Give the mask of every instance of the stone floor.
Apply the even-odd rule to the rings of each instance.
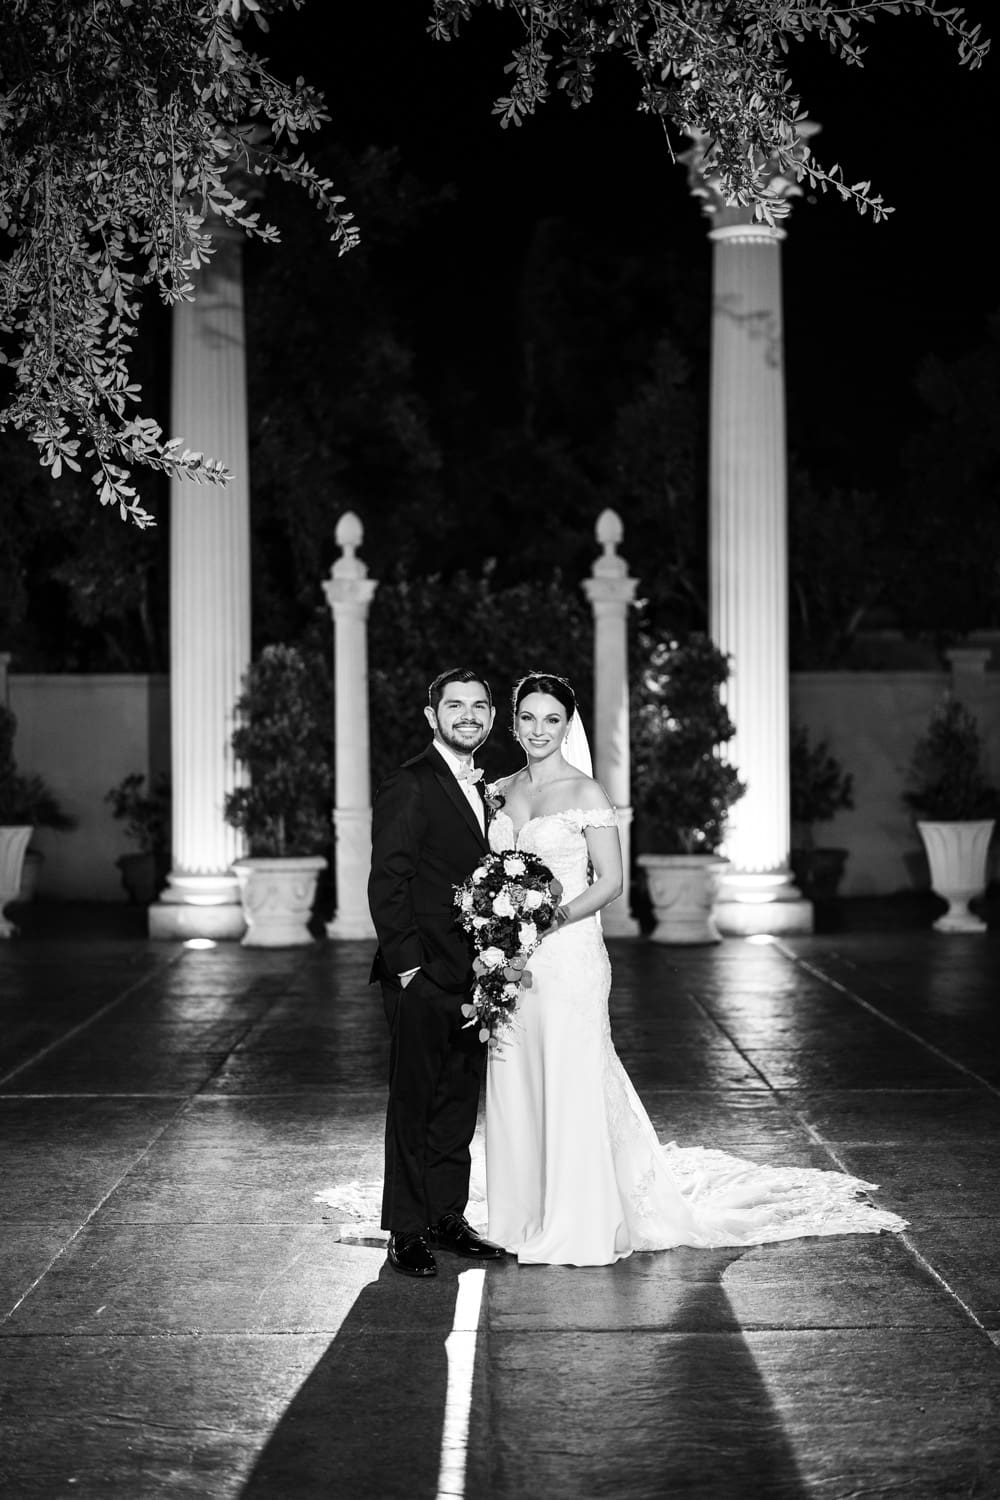
[[[763,1161],[845,1167],[882,1185],[879,1201],[911,1219],[906,1235],[808,1240],[740,1251],[645,1254],[606,1269],[471,1267],[444,1255],[438,1280],[416,1285],[387,1270],[378,1243],[338,1243],[333,1212],[314,1200],[325,1187],[378,1174],[385,1045],[380,1007],[366,986],[367,944],[274,952],[148,944],[126,910],[112,924],[86,908],[31,916],[20,939],[0,946],[0,1496],[305,1500],[462,1496],[507,1500],[668,1497],[905,1498],[1000,1497],[1000,933],[943,938],[918,921],[841,920],[825,935],[778,944],[668,950],[642,941],[613,943],[615,1034],[621,1054],[665,1139],[720,1146]]]

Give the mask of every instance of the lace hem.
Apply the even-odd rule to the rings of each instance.
[[[631,1251],[658,1251],[677,1247],[716,1248],[762,1244],[807,1237],[904,1231],[909,1222],[891,1211],[878,1208],[861,1196],[876,1190],[875,1184],[832,1170],[775,1167],[754,1163],[711,1148],[681,1147],[673,1142],[659,1146],[658,1158],[642,1181],[644,1202],[632,1201],[640,1220],[631,1224]],[[319,1191],[312,1200],[333,1209],[337,1238],[344,1243],[385,1242],[388,1233],[379,1227],[382,1181],[353,1181]],[[687,1226],[656,1224],[655,1178],[665,1168],[692,1218]],[[485,1233],[488,1218],[483,1153],[476,1141],[466,1216],[473,1227]]]

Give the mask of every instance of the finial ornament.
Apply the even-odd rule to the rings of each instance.
[[[331,571],[334,578],[346,578],[361,579],[367,577],[368,570],[366,565],[356,554],[362,543],[364,535],[363,525],[356,513],[349,511],[343,514],[338,521],[335,531],[335,538],[342,554],[334,563]]]
[[[618,549],[624,537],[624,527],[620,517],[612,508],[607,508],[599,514],[595,527],[596,538],[602,549],[602,554],[594,563],[592,567],[593,576],[608,578],[623,578],[627,576],[627,565],[625,559],[618,555]]]

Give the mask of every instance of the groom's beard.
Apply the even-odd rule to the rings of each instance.
[[[474,736],[470,733],[459,735],[447,730],[438,721],[437,730],[438,736],[447,747],[460,756],[472,755],[483,744],[488,737],[490,730],[490,725],[477,725],[478,734]]]

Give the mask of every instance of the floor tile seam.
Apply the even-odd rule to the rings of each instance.
[[[940,1288],[979,1333],[989,1338],[989,1332],[969,1305],[913,1243],[904,1230],[899,1236],[911,1257]],[[783,944],[776,940],[775,945],[793,965],[803,967],[855,1003],[870,1011],[889,1025],[911,1036],[923,1046],[934,1052],[939,1051],[888,1017],[882,1017],[880,1012],[846,987],[801,959]],[[807,1120],[797,1111],[784,1104],[777,1091],[732,1038],[728,1038],[750,1067],[758,1072],[783,1107],[799,1121],[810,1139],[825,1152],[839,1170],[849,1176],[854,1176],[832,1144]],[[986,1088],[990,1086],[976,1075],[939,1053],[943,1060],[965,1072]],[[696,995],[691,995],[697,1005],[703,1004]],[[991,1340],[991,1347],[998,1348],[995,1341]],[[724,1027],[716,1023],[727,1037]]]
[[[978,1085],[996,1095],[1000,1096],[1000,1087],[996,1086],[913,1030],[881,1010],[850,987],[809,960],[797,954],[779,939],[774,939],[774,945],[793,965],[809,973],[893,1030],[913,1041],[932,1055],[956,1071],[974,1080]]]
[[[109,1343],[169,1342],[181,1339],[202,1342],[212,1340],[262,1342],[266,1340],[304,1337],[329,1339],[331,1332],[329,1327],[314,1329],[230,1330],[209,1329],[201,1330],[118,1330],[101,1332],[70,1329],[57,1331],[4,1329],[0,1334],[0,1346],[6,1346],[16,1341],[57,1340],[60,1344],[71,1340],[82,1343],[89,1340],[103,1346]],[[421,1333],[426,1330],[415,1323],[410,1331]]]
[[[706,1003],[694,991],[688,991],[688,995],[694,1005],[700,1008],[720,1033],[727,1043],[746,1066],[750,1068],[760,1081],[760,1085],[748,1089],[744,1086],[743,1092],[758,1093],[765,1089],[777,1102],[780,1109],[786,1113],[792,1113],[780,1098],[779,1089],[755,1063],[741,1045],[714,1014]],[[723,1087],[716,1085],[704,1092],[722,1093],[731,1092]],[[662,1086],[665,1091],[669,1091],[669,1085]]]
[[[925,1273],[957,1308],[967,1321],[981,1334],[989,1336],[989,1332],[972,1308],[948,1280],[917,1247],[908,1231],[904,1229],[897,1236],[911,1258]],[[840,1171],[850,1177],[856,1177],[830,1141],[826,1140],[808,1121],[803,1120],[803,1125]],[[966,1217],[974,1219],[985,1217],[981,1214],[948,1215],[949,1220]]]
[[[159,967],[149,973],[142,975],[106,1004],[55,1040],[49,1043],[0,1078],[0,1089],[22,1072],[29,1068],[91,1026],[97,1021],[110,1013],[138,990],[152,982],[159,974]],[[162,966],[167,968],[179,961],[180,954],[165,960]]]
[[[184,1100],[174,1114],[166,1120],[138,1154],[132,1158],[109,1189],[49,1260],[40,1273],[7,1311],[0,1314],[0,1329],[10,1320],[41,1283],[51,1270],[83,1233],[126,1178],[145,1157],[177,1117],[183,1113],[188,1101]]]

